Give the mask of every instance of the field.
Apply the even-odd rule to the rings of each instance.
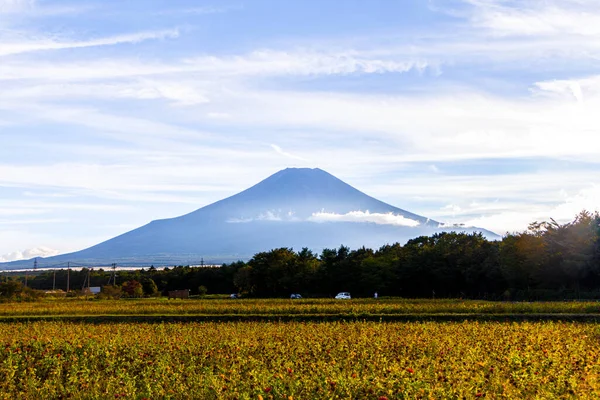
[[[358,398],[377,399],[540,398],[600,398],[600,325],[593,323],[565,322],[569,315],[597,314],[598,303],[499,303],[451,300],[401,300],[397,299],[337,301],[331,300],[158,300],[84,301],[77,298],[29,303],[3,303],[0,308],[3,320],[0,325],[0,399],[38,399],[53,398],[92,399],[118,398],[139,399],[354,399]],[[477,320],[480,316],[536,315],[565,317],[565,321],[512,322]],[[224,322],[203,321],[160,322],[164,316],[238,316],[240,321]],[[396,315],[423,316],[422,320],[413,322],[386,321],[384,317]],[[457,321],[439,322],[427,320],[437,314],[454,315]],[[314,321],[277,320],[283,316],[314,316]],[[262,322],[246,319],[248,315],[267,316]],[[368,320],[361,317],[371,315],[385,316],[380,320]],[[139,315],[151,317],[148,322],[134,322]],[[82,317],[76,322],[60,319],[68,316]],[[115,322],[106,323],[105,316],[116,316]]]
[[[600,333],[597,325],[549,322],[541,323],[432,323],[335,322],[331,323],[259,323],[255,322],[146,324],[93,324],[34,322],[0,325],[0,341],[4,349],[0,356],[0,396],[7,399],[72,398],[236,398],[240,399],[387,398],[598,398],[600,394]]]
[[[494,316],[515,318],[521,316],[532,318],[536,316],[562,318],[570,316],[587,317],[587,320],[600,318],[600,302],[536,302],[532,303],[518,302],[499,302],[459,300],[355,299],[349,301],[343,300],[321,299],[292,300],[286,299],[251,299],[233,300],[227,299],[169,300],[163,299],[137,299],[114,301],[106,301],[71,299],[48,300],[35,302],[5,303],[0,309],[0,320],[8,320],[25,317],[31,320],[37,318],[51,319],[55,317],[93,317],[108,316],[123,317],[115,320],[127,320],[127,317],[143,316],[150,317],[184,317],[188,320],[228,320],[251,319],[258,316],[262,320],[302,320],[304,316],[308,320],[346,319],[401,320],[405,317],[410,320],[443,317],[459,320],[464,317],[485,319],[486,316]]]

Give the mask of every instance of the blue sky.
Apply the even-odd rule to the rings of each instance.
[[[401,208],[445,222],[475,225],[501,233],[526,229],[529,222],[545,219],[570,220],[582,209],[595,210],[600,203],[600,5],[597,0],[353,0],[85,1],[0,0],[0,261],[67,252],[87,247],[154,220],[184,214],[244,189],[285,167],[320,167],[369,194]]]

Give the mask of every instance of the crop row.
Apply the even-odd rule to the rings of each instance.
[[[37,322],[0,325],[0,398],[38,399],[43,398],[153,398],[307,399],[332,398],[519,398],[600,398],[600,332],[597,325],[566,323],[388,323],[366,322],[338,323],[239,323],[85,324]]]
[[[317,299],[297,300],[275,299],[211,300],[178,300],[152,299],[105,301],[88,301],[77,299],[62,299],[50,301],[11,303],[4,303],[0,310],[0,316],[38,316],[61,315],[249,315],[257,315],[387,315],[424,314],[546,314],[552,313],[571,314],[600,314],[600,302],[544,302],[526,303],[450,300],[361,299],[348,301],[344,300]]]

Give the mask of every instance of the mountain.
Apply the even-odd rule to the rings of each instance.
[[[219,264],[252,257],[255,253],[281,247],[292,247],[297,250],[307,247],[318,252],[324,248],[336,248],[343,244],[351,248],[366,247],[377,248],[387,243],[404,242],[420,235],[429,235],[446,230],[440,223],[390,205],[367,195],[321,169],[290,168],[280,171],[242,192],[179,217],[153,221],[146,225],[89,248],[77,252],[37,260],[40,267],[68,262],[89,265],[107,265],[114,262],[123,265],[169,265],[197,263],[202,259],[207,263]],[[494,233],[477,228],[451,227],[455,231],[479,231],[492,240],[499,238]],[[31,260],[0,264],[4,268],[31,267]]]

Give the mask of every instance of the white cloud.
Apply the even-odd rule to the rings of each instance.
[[[285,76],[369,74],[394,73],[405,73],[413,70],[422,71],[430,66],[431,62],[426,60],[404,55],[400,52],[382,57],[372,56],[367,53],[350,50],[336,53],[296,49],[289,51],[263,50],[240,55],[222,56],[207,56],[195,57],[163,63],[155,61],[149,62],[126,58],[100,59],[94,61],[25,63],[18,61],[4,62],[0,67],[0,80],[29,79],[62,80],[71,81],[145,76],[150,75],[179,74],[172,77],[172,85],[181,79],[181,73],[200,74],[204,81],[220,83],[219,79],[226,78],[231,80],[239,77],[260,76]],[[79,42],[58,42],[54,40],[37,40],[30,43],[20,42],[13,44],[7,43],[0,45],[0,55],[32,50],[85,47],[126,43],[134,43],[151,39],[176,38],[179,34],[179,30],[150,31]],[[194,75],[194,80],[198,81],[198,76]],[[157,82],[148,81],[151,85]]]
[[[421,71],[429,67],[431,63],[425,60],[415,59],[397,54],[390,58],[377,58],[357,51],[325,52],[298,49],[291,51],[264,50],[254,51],[242,56],[216,57],[212,56],[190,58],[185,61],[197,71],[213,71],[221,75],[342,75],[359,73],[366,74],[395,72],[393,73],[402,73],[414,70]]]
[[[4,203],[0,208],[0,217],[9,216],[16,216],[31,215],[42,214],[45,212],[43,209],[39,209],[28,207],[21,207],[17,204],[10,206]]]
[[[40,18],[52,16],[79,14],[94,8],[93,6],[73,3],[64,5],[41,3],[35,0],[0,0],[0,16],[5,15],[9,17],[0,21],[0,25],[5,24],[9,24],[16,19]]]
[[[281,217],[280,213],[272,211],[267,211],[263,213],[256,217],[256,220],[263,221],[282,221],[282,217]]]
[[[32,248],[21,251],[16,251],[11,253],[5,254],[0,256],[0,262],[7,262],[21,260],[26,260],[31,259],[37,257],[50,257],[59,254],[58,251],[50,248],[41,246],[41,247]]]
[[[0,0],[0,14],[6,14],[22,12],[33,8],[35,4],[35,0]]]
[[[543,1],[537,0],[464,0],[474,7],[471,22],[475,26],[501,36],[518,35],[530,36],[534,35],[541,36],[567,35],[590,36],[600,36],[600,4],[594,0],[547,0]]]
[[[453,204],[449,204],[441,208],[442,212],[444,212],[444,214],[448,212],[450,212],[452,216],[455,216],[456,214],[461,212],[462,208],[458,205]]]
[[[528,225],[538,219],[535,214],[513,211],[500,212],[502,213],[488,215],[470,219],[464,222],[465,226],[474,227],[480,227],[491,231],[501,235],[518,231],[524,231]],[[515,227],[522,227],[519,229],[515,229]]]
[[[413,227],[420,226],[419,222],[400,215],[396,215],[392,213],[371,213],[368,211],[352,211],[345,214],[341,214],[322,212],[313,213],[309,220],[315,222],[349,222],[372,223],[385,225],[389,225]]]
[[[48,86],[53,82],[59,82],[63,85],[65,81],[71,82],[104,80],[124,78],[136,79],[150,75],[158,75],[193,71],[193,69],[177,63],[164,64],[159,62],[153,61],[144,62],[140,60],[130,59],[120,57],[118,58],[89,60],[85,59],[72,62],[57,61],[53,62],[41,61],[36,62],[14,61],[8,60],[0,65],[0,79],[5,81],[14,80],[38,80],[44,82],[42,86]],[[106,85],[111,84],[107,81]]]
[[[207,117],[211,119],[228,119],[232,117],[231,115],[227,113],[217,112],[210,112],[206,114]]]
[[[529,202],[515,200],[511,201],[504,200],[491,202],[483,200],[452,209],[454,215],[450,219],[450,225],[459,221],[465,225],[484,228],[500,234],[518,232],[526,230],[529,224],[536,221],[549,221],[551,217],[560,223],[566,223],[572,221],[577,214],[584,210],[591,211],[600,211],[600,186],[593,184],[575,191],[573,195],[568,195],[565,190],[560,191],[556,190],[556,195],[544,202],[539,199],[528,199]],[[445,207],[440,214],[447,216]],[[512,193],[508,196],[518,196],[520,193]],[[549,192],[540,190],[539,194]]]
[[[271,143],[270,147],[277,153],[288,158],[289,158],[302,161],[307,161],[305,158],[286,152],[279,146]]]
[[[458,160],[489,158],[548,157],[579,157],[593,160],[600,145],[600,136],[595,134],[593,127],[600,126],[600,115],[594,111],[600,104],[599,99],[591,94],[590,84],[582,80],[581,85],[586,101],[578,105],[573,98],[546,98],[538,96],[508,101],[498,97],[465,93],[452,95],[439,93],[435,98],[399,96],[358,96],[342,94],[262,92],[250,91],[232,93],[214,92],[210,108],[227,110],[230,117],[223,120],[230,126],[257,127],[265,132],[265,136],[274,129],[290,126],[322,132],[320,141],[339,142],[339,132],[345,132],[345,140],[368,133],[382,141],[383,146],[371,146],[377,153],[377,161],[399,162]],[[28,120],[45,119],[72,125],[80,125],[97,130],[97,134],[117,135],[122,140],[138,143],[144,138],[144,148],[164,149],[164,140],[207,138],[216,139],[216,135],[153,121],[102,113],[93,109],[71,108],[29,104],[16,104],[6,99],[4,107],[27,113]],[[178,114],[177,119],[196,125],[212,118],[195,110],[188,114]],[[305,154],[309,151],[314,162],[329,162],[327,154],[305,143],[300,152]],[[367,163],[373,162],[373,157],[356,152],[355,156]],[[190,101],[184,96],[179,100],[173,95],[173,101]],[[304,158],[281,150],[287,155]]]
[[[41,200],[23,200],[25,199],[14,200],[4,199],[0,211],[0,216],[4,217],[18,215],[30,215],[41,214],[56,210],[74,210],[97,211],[106,211],[110,212],[127,211],[129,207],[119,204],[109,204],[89,202],[85,202],[77,203],[64,198],[62,202],[52,202]]]
[[[216,14],[225,13],[230,11],[239,10],[243,8],[240,6],[220,7],[210,6],[206,6],[202,7],[195,7],[191,8],[175,9],[163,10],[155,13],[161,15],[197,15]]]
[[[256,221],[260,221],[283,222],[281,221],[290,222],[295,222],[300,220],[294,217],[294,213],[290,211],[286,213],[280,212],[282,211],[268,210],[254,217],[250,217],[230,218],[225,222],[230,223],[248,223]]]
[[[451,225],[461,223],[486,229],[500,234],[525,230],[532,221],[554,218],[562,223],[570,221],[577,214],[584,209],[592,211],[600,207],[599,191],[594,173],[582,169],[568,170],[552,170],[501,174],[455,175],[404,176],[400,173],[384,183],[369,185],[367,180],[357,187],[368,188],[368,193],[391,204]]]
[[[368,211],[354,211],[344,214],[330,213],[322,211],[314,213],[305,220],[318,223],[331,222],[344,222],[371,223],[387,225],[414,227],[419,226],[419,222],[391,213],[371,213]],[[292,211],[285,213],[274,211],[267,211],[255,217],[250,217],[230,218],[225,222],[232,223],[249,223],[254,221],[295,222],[304,221],[295,216]]]
[[[578,104],[572,99],[522,98],[508,100],[495,96],[469,92],[457,93],[438,93],[434,95],[414,97],[410,96],[361,95],[295,92],[244,92],[221,103],[215,100],[215,105],[224,107],[226,102],[232,114],[236,115],[236,124],[269,127],[291,126],[314,130],[339,132],[377,135],[386,142],[386,148],[400,147],[402,152],[394,154],[397,161],[427,161],[531,157],[594,156],[600,146],[600,135],[596,134],[594,127],[600,126],[600,115],[595,111],[600,105],[600,99],[586,98],[585,104]]]
[[[124,85],[114,85],[116,89],[115,92],[120,96],[143,100],[148,99],[161,99],[172,100],[174,105],[183,106],[188,106],[200,104],[209,103],[209,99],[193,85],[173,82],[147,81],[138,83],[137,87],[129,88]]]
[[[565,201],[551,210],[551,217],[557,220],[566,221],[573,219],[575,215],[584,210],[592,212],[596,211],[600,211],[600,184],[594,184],[582,189],[573,195],[566,195]]]
[[[581,103],[588,100],[596,102],[600,99],[600,75],[592,75],[592,76],[570,79],[553,80],[536,82],[532,91],[534,95],[547,96],[555,96],[556,98],[565,100],[574,99]]]
[[[146,40],[175,38],[179,36],[179,31],[175,29],[167,30],[140,32],[134,33],[81,41],[62,41],[50,38],[19,40],[4,37],[0,45],[0,57],[4,56],[43,50],[56,50],[81,48],[122,44],[135,44]]]
[[[0,226],[7,225],[29,225],[50,224],[55,224],[65,222],[68,220],[56,218],[48,218],[46,219],[0,219]]]
[[[459,0],[460,7],[431,7],[434,11],[447,13],[461,21],[446,32],[443,41],[438,37],[425,43],[404,49],[416,56],[429,57],[436,57],[445,65],[462,65],[466,68],[479,67],[495,71],[522,71],[526,73],[548,71],[555,73],[583,65],[594,69],[600,53],[600,3],[596,0]],[[444,4],[457,4],[450,0]]]
[[[166,138],[193,139],[207,138],[213,135],[200,131],[162,122],[158,119],[150,117],[141,118],[119,115],[115,113],[105,113],[94,108],[85,108],[74,106],[55,106],[44,104],[26,104],[22,103],[18,105],[0,102],[0,109],[16,110],[29,113],[29,121],[36,119],[64,123],[70,125],[81,126],[93,129],[98,136],[110,136],[115,137],[122,141],[141,143],[141,138],[150,142]]]
[[[549,216],[571,218],[583,206],[598,202],[588,184],[595,181],[594,171],[544,172],[472,176],[466,171],[452,177],[444,162],[470,160],[536,158],[598,162],[600,114],[600,77],[591,75],[600,56],[600,31],[598,1],[584,0],[544,1],[470,0],[469,13],[458,16],[471,25],[453,26],[451,32],[425,32],[419,37],[352,38],[344,44],[323,38],[289,46],[278,41],[273,49],[258,49],[236,53],[227,48],[216,54],[200,53],[181,41],[172,52],[153,46],[153,54],[122,52],[120,47],[82,50],[86,48],[150,41],[157,47],[162,39],[179,38],[179,30],[155,30],[115,36],[99,31],[99,40],[73,35],[58,37],[45,32],[0,30],[0,120],[5,138],[0,137],[0,151],[38,155],[39,159],[21,157],[4,159],[0,168],[0,184],[13,187],[40,187],[84,193],[91,198],[134,202],[149,215],[161,215],[160,210],[148,208],[148,203],[172,203],[165,213],[174,213],[176,205],[201,206],[242,189],[290,163],[307,161],[345,179],[360,182],[357,187],[400,207],[408,198],[412,211],[441,220],[464,222],[498,231],[522,229],[534,218]],[[60,8],[30,1],[0,0],[0,9],[11,13],[4,21],[60,12]],[[3,203],[0,214],[35,218],[38,213],[55,219],[52,206],[24,207]],[[362,80],[361,75],[424,73],[410,82],[417,90],[407,91],[398,75]],[[498,87],[511,87],[518,95],[483,90],[481,84],[501,76]],[[5,251],[49,242],[20,232],[24,244],[11,243]],[[421,163],[417,176],[404,176],[404,169],[412,163]],[[465,84],[447,83],[456,77],[451,68],[469,76]],[[48,49],[73,49],[58,60]],[[174,10],[174,12],[211,13],[214,9]],[[366,219],[365,215],[336,215],[332,218]],[[389,222],[390,216],[371,214],[367,217]],[[251,219],[286,218],[275,213]],[[385,82],[384,92],[369,83]],[[325,85],[314,92],[315,83]],[[572,196],[559,196],[560,189]]]
[[[225,221],[228,223],[249,223],[254,221],[254,218],[229,218],[229,219]]]
[[[103,99],[115,100],[122,99],[145,100],[164,100],[175,106],[190,106],[209,103],[209,99],[206,96],[207,88],[203,88],[196,85],[183,82],[163,81],[155,81],[143,79],[135,82],[89,83],[73,83],[34,85],[22,85],[0,95],[0,99],[13,100],[22,100],[35,99],[39,101],[53,101],[70,100],[78,98],[89,101],[93,99]]]

